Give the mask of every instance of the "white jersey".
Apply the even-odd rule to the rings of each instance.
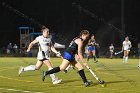
[[[52,45],[51,39],[49,38],[50,37],[46,38],[42,36],[39,36],[35,39],[38,41],[39,49],[39,50],[37,58],[39,60],[45,59],[43,58],[49,59],[50,53],[50,48]]]
[[[109,46],[109,49],[112,53],[114,50],[114,46]]]
[[[131,42],[129,41],[124,41],[123,44],[123,50],[130,50]]]

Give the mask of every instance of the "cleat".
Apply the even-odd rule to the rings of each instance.
[[[68,73],[68,71],[66,70],[64,70],[64,73]]]
[[[24,70],[24,67],[20,67],[19,71],[18,72],[19,77],[20,75]]]
[[[44,82],[46,74],[44,70],[42,73],[42,81]]]
[[[90,83],[88,82],[83,83],[85,84],[85,88],[86,87],[90,86]]]
[[[93,62],[96,63],[99,61],[97,60],[95,61]]]
[[[72,69],[75,70],[75,68],[76,67],[72,66]]]
[[[56,84],[57,84],[61,83],[62,79],[58,80],[53,81],[54,86]]]
[[[84,83],[85,87],[86,87],[90,86],[93,82],[89,80],[88,81]]]

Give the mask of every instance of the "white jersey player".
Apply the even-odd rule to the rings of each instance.
[[[110,57],[111,59],[113,57],[114,49],[114,47],[112,43],[109,47]]]
[[[57,51],[53,46],[50,38],[49,37],[49,30],[48,28],[44,28],[43,30],[42,28],[42,35],[37,37],[37,38],[30,43],[29,46],[27,50],[27,52],[29,52],[33,45],[37,43],[38,43],[39,47],[38,55],[37,56],[37,60],[38,60],[36,64],[37,65],[30,65],[26,67],[21,67],[19,70],[18,74],[20,75],[22,72],[27,71],[32,71],[39,70],[43,64],[44,63],[48,68],[48,70],[54,69],[52,67],[52,65],[49,59],[50,51],[51,50],[55,53],[56,53],[57,56],[61,56],[62,55],[58,52]],[[57,80],[59,79],[53,74],[50,74],[50,76],[52,80],[53,84],[57,84],[61,82],[61,80]]]
[[[123,61],[124,63],[128,63],[128,57],[130,50],[130,49],[132,46],[130,40],[129,42],[129,37],[127,35],[125,38],[125,41],[123,42],[122,51],[124,51]]]

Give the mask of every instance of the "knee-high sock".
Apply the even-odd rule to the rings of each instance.
[[[45,72],[46,75],[56,73],[60,71],[60,67],[56,67],[50,70]]]
[[[125,62],[125,58],[127,57],[123,56],[123,62]]]
[[[87,82],[86,76],[85,75],[84,70],[79,70],[78,72],[84,83]]]
[[[30,65],[26,67],[25,66],[23,71],[32,71],[36,70],[35,65]]]
[[[96,56],[94,54],[93,58],[95,62],[96,60]]]
[[[90,58],[88,54],[87,56],[87,61],[89,61],[89,57]]]
[[[52,80],[52,82],[58,79],[55,75],[56,74],[50,74],[50,76]],[[54,68],[49,68],[48,71],[53,69]]]
[[[126,56],[125,59],[125,63],[129,62],[128,61],[128,56]]]
[[[70,63],[65,70],[67,70],[71,67]]]

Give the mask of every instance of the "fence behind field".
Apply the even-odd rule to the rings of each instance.
[[[15,57],[36,57],[38,50],[38,48],[34,48],[30,51],[32,52],[27,53],[26,50],[27,49],[16,49],[18,50],[11,49],[10,52],[6,51],[8,50],[4,48],[0,48],[0,56],[3,57],[8,57],[6,56],[10,57],[8,56]],[[97,56],[98,57],[104,57],[108,58],[110,54],[108,49],[107,49],[103,51],[99,49]],[[131,50],[129,56],[133,58],[137,58],[138,56],[138,48],[131,48]],[[121,48],[115,48],[114,52],[118,52],[121,51]],[[113,57],[122,57],[122,54],[118,54],[120,55],[113,55]],[[63,54],[63,51],[66,49],[56,49],[59,51]],[[50,56],[55,57],[55,54],[53,53],[50,54],[52,55]],[[86,53],[85,55],[83,50],[84,57],[86,57]]]

